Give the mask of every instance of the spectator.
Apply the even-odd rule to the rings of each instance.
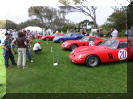
[[[30,48],[31,39],[27,38],[26,42],[27,42],[26,50],[26,54],[30,62],[33,62],[32,57],[32,55],[29,48]]]
[[[15,43],[11,45],[11,50],[14,56],[16,54],[15,47]]]
[[[85,37],[86,33],[84,29],[83,28],[82,31],[82,35],[84,35]]]
[[[15,29],[13,33],[13,37],[14,39],[18,38],[18,33]]]
[[[103,37],[103,33],[98,29],[97,32],[98,37]]]
[[[133,36],[133,26],[131,26],[130,29],[125,32],[126,35],[129,36]]]
[[[9,57],[12,63],[12,65],[16,65],[13,54],[12,55],[11,49],[11,45],[12,41],[9,34],[7,33],[5,33],[6,38],[2,44],[1,47],[3,48],[2,51],[2,55],[4,56],[4,60],[6,68],[9,68],[9,65],[8,63]]]
[[[111,32],[112,30],[111,34],[112,38],[117,38],[118,34],[118,32],[115,28],[111,28]]]
[[[34,44],[33,51],[36,53],[40,52],[41,50],[42,52],[42,49],[40,45],[40,41],[36,41],[38,42]]]
[[[18,69],[20,66],[22,61],[22,64],[24,70],[26,67],[26,45],[27,45],[25,36],[23,32],[18,32],[18,38],[13,41],[13,44],[16,40],[17,41],[18,53],[18,59],[17,63]],[[22,59],[23,59],[24,60],[22,60]]]

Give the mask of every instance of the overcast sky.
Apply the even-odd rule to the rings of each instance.
[[[54,7],[61,6],[63,5],[59,3],[58,0],[2,0],[0,4],[0,20],[7,19],[11,20],[17,23],[23,22],[27,20],[27,19],[31,19],[28,16],[28,8],[32,6],[50,6]],[[93,5],[98,6],[97,15],[97,22],[99,25],[104,24],[109,16],[113,12],[112,8],[109,7],[114,6],[126,6],[130,3],[127,2],[127,0],[88,0],[91,5]],[[76,23],[82,21],[86,19],[90,19],[88,17],[81,13],[71,13],[67,15],[66,18]],[[85,5],[87,6],[88,4],[86,3]]]

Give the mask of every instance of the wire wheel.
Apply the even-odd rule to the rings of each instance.
[[[99,57],[95,55],[89,55],[86,59],[85,63],[87,64],[85,65],[92,67],[97,67],[95,66],[99,65],[100,61]]]
[[[48,37],[44,40],[49,41],[50,39]]]

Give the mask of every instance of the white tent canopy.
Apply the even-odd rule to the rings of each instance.
[[[38,32],[42,32],[42,28],[34,26],[29,26],[23,29],[28,30],[35,32],[37,31]]]

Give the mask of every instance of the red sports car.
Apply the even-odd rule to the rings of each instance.
[[[73,50],[78,47],[81,46],[91,46],[98,45],[103,42],[104,42],[104,39],[93,36],[86,36],[81,39],[79,40],[71,40],[65,41],[62,45],[63,50],[64,49],[68,49]]]
[[[84,46],[77,48],[71,52],[70,56],[69,57],[72,62],[75,63],[81,64],[84,63],[88,66],[94,67],[98,65],[99,65],[99,63],[113,62],[118,61],[127,60],[132,58],[133,56],[133,42],[132,42],[126,38],[118,38],[114,39],[109,39],[102,43],[98,46]]]
[[[38,34],[38,38],[42,38],[42,35]]]
[[[57,36],[64,36],[64,34],[58,33],[51,35],[46,35],[42,37],[42,40],[46,40],[47,41],[52,40]]]

